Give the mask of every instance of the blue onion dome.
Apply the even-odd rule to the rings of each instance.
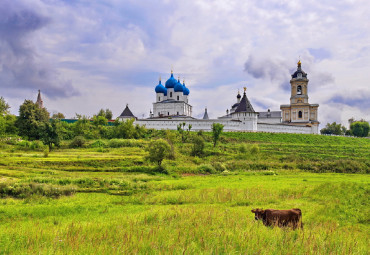
[[[184,95],[189,95],[190,91],[185,85],[185,80],[183,83],[183,91]]]
[[[167,88],[174,88],[177,83],[177,80],[173,77],[173,73],[171,70],[171,77],[166,81],[165,86]]]
[[[180,81],[180,79],[178,79],[177,83],[174,87],[174,91],[177,92],[183,92],[184,90],[184,88]]]
[[[159,84],[155,87],[155,92],[158,93],[164,93],[162,94],[167,95],[167,89],[161,84],[161,80],[159,80]]]

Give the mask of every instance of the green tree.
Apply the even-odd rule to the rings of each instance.
[[[155,140],[151,141],[146,149],[149,153],[148,158],[151,162],[153,162],[157,163],[160,168],[161,166],[161,164],[164,159],[168,157],[171,149],[170,150],[170,146],[165,140],[161,139],[157,139],[159,140]]]
[[[370,127],[368,122],[364,121],[359,121],[351,123],[350,128],[351,132],[354,136],[361,137],[367,137],[369,134]]]
[[[106,116],[100,116],[98,115],[97,117],[97,115],[93,117],[93,124],[96,126],[104,126],[108,124],[108,120],[104,117]]]
[[[192,156],[202,156],[204,153],[205,143],[203,137],[199,135],[197,135],[193,137],[192,142],[193,144],[192,149],[192,153],[191,151]]]
[[[216,146],[216,145],[223,130],[224,127],[225,126],[219,123],[213,123],[212,126],[212,130],[213,144],[215,148]]]
[[[55,113],[52,115],[52,119],[65,119],[65,115],[63,113],[57,112],[59,113]]]
[[[43,126],[41,130],[41,134],[40,137],[44,144],[49,146],[49,150],[51,151],[54,145],[58,147],[59,147],[62,134],[61,131],[61,125],[60,120],[52,120],[51,122],[47,122],[43,123]]]
[[[21,136],[27,137],[32,140],[35,139],[40,139],[40,133],[45,123],[49,121],[49,114],[45,108],[41,108],[31,100],[25,100],[23,104],[20,107],[19,112],[19,116],[16,122],[16,125]]]
[[[188,138],[190,131],[192,127],[191,123],[190,125],[189,123],[187,130],[185,129],[186,123],[184,122],[182,123],[181,123],[177,126],[177,130],[181,137],[182,142],[185,143]]]
[[[10,106],[8,105],[3,97],[0,97],[0,116],[4,116],[8,114],[9,114],[9,112]]]
[[[326,127],[320,130],[320,133],[323,134],[329,134],[340,135],[344,135],[346,132],[346,128],[340,124],[338,124],[335,122],[331,123],[327,123]]]
[[[108,109],[103,110],[105,109],[101,109],[98,113],[97,116],[101,116],[106,118],[107,120],[111,120],[113,117],[112,111],[111,110],[107,108]]]

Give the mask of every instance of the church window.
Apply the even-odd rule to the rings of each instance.
[[[298,118],[302,118],[302,111],[299,111],[298,114]]]
[[[297,87],[297,94],[300,95],[302,94],[302,86],[300,85],[298,86]]]
[[[177,100],[179,101],[179,96],[177,96]]]
[[[158,101],[160,101],[160,97],[158,97]]]
[[[172,99],[172,92],[170,92],[170,96]]]
[[[179,112],[177,112],[177,115],[179,115]]]

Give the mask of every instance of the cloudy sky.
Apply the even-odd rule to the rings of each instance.
[[[11,106],[12,113],[17,114],[20,104],[26,99],[36,100],[37,90],[41,89],[45,105],[51,113],[62,112],[68,117],[74,117],[76,113],[92,116],[102,108],[110,108],[116,118],[128,103],[135,116],[147,117],[155,99],[154,87],[158,84],[158,77],[168,80],[172,66],[175,76],[185,80],[190,90],[190,100],[195,118],[203,115],[205,106],[213,119],[223,114],[235,102],[238,89],[247,86],[247,94],[256,111],[279,110],[280,104],[290,103],[289,81],[300,57],[303,70],[309,74],[309,103],[320,103],[319,118],[322,127],[328,122],[336,121],[346,124],[349,117],[370,119],[370,83],[367,76],[370,72],[370,2],[366,0],[197,0],[32,0],[1,0],[0,9],[0,93]]]

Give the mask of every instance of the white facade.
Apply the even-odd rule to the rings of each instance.
[[[244,88],[244,94],[242,99],[238,92],[237,101],[231,108],[229,113],[227,109],[227,115],[214,119],[198,119],[192,118],[192,106],[188,103],[189,89],[183,84],[173,78],[173,74],[171,71],[171,76],[166,82],[165,88],[160,82],[155,88],[156,94],[156,101],[153,105],[153,111],[148,119],[136,119],[134,123],[149,128],[161,130],[162,129],[177,130],[178,125],[184,123],[186,129],[190,124],[192,132],[200,130],[207,131],[212,131],[212,124],[217,123],[224,125],[224,131],[255,132],[290,133],[318,134],[318,124],[316,125],[301,123],[301,125],[283,122],[286,119],[284,106],[282,106],[283,112],[277,111],[269,111],[259,113],[255,112],[246,95],[246,88]],[[313,119],[317,120],[317,111],[318,105],[304,105],[307,109],[302,109],[303,115],[302,120]],[[300,98],[306,99],[307,91],[307,86],[302,86],[294,89],[298,92]],[[298,104],[291,114],[297,114],[300,105]],[[315,113],[308,111],[308,109],[314,107]],[[303,105],[308,103],[302,101]]]
[[[191,116],[192,114],[192,106],[182,101],[169,100],[165,100],[165,101],[153,103],[153,117],[157,118],[159,117],[180,116]]]

